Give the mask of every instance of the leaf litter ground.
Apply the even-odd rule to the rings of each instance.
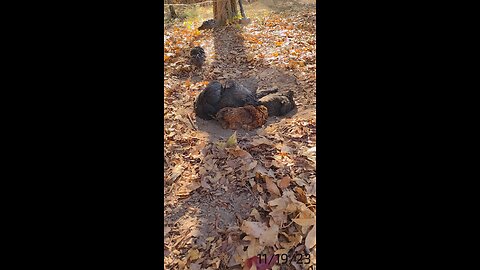
[[[315,6],[295,2],[295,6],[287,11],[270,13],[243,26],[235,25],[226,27],[218,31],[199,32],[196,28],[200,23],[187,27],[179,22],[165,28],[164,115],[165,126],[164,135],[164,183],[164,237],[165,269],[267,269],[265,264],[252,263],[258,254],[287,254],[289,259],[295,254],[309,254],[310,263],[293,261],[274,265],[272,269],[306,269],[316,262],[316,225],[315,221],[316,199],[316,123],[315,99],[316,73]],[[249,88],[267,89],[272,87],[294,91],[297,109],[282,117],[271,117],[263,127],[250,132],[225,130],[215,121],[205,121],[196,117],[193,111],[193,100],[210,80],[237,79]],[[193,69],[188,62],[189,50],[195,46],[203,46],[208,57],[205,65],[201,70]]]

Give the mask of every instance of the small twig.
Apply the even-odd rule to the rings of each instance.
[[[215,214],[215,218],[214,225],[216,230],[220,229],[218,227],[218,213]]]
[[[286,226],[282,226],[281,229],[287,228],[294,222],[292,218],[292,221]],[[298,213],[294,219],[298,217],[299,217],[300,213]]]
[[[191,229],[190,229],[188,233],[184,234],[180,239],[181,240],[178,240],[176,244],[173,245],[174,248],[176,248],[178,244],[179,244],[186,238],[188,237],[186,236],[189,236]]]
[[[193,122],[193,121],[190,116],[191,115],[187,114],[187,117],[189,121],[194,129],[194,130],[198,131],[198,129]]]

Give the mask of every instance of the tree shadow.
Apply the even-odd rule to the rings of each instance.
[[[241,24],[237,24],[220,28],[212,32],[214,45],[214,53],[212,62],[210,68],[213,75],[209,78],[209,81],[217,80],[223,83],[230,78],[237,81],[253,92],[257,92],[263,90],[273,87],[278,88],[279,92],[287,92],[295,83],[295,77],[288,75],[285,71],[280,68],[264,63],[259,71],[255,65],[249,63],[247,57],[248,50],[245,45],[245,40],[243,34],[243,28]],[[217,121],[213,120],[204,120],[196,116],[196,123],[198,130],[204,132],[207,136],[209,142],[214,142],[220,140],[225,140],[233,134],[235,130],[223,129]],[[283,119],[293,117],[297,111],[297,107],[286,115],[280,117],[270,116],[264,126],[279,122]],[[236,130],[238,138],[249,137],[256,134],[257,130],[248,131],[240,129]],[[272,84],[270,79],[265,79],[274,77],[276,83]]]

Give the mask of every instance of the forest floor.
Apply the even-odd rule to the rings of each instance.
[[[247,16],[253,20],[247,25],[233,25],[214,31],[198,31],[201,21],[175,21],[166,25],[164,31],[164,159],[164,230],[165,242],[164,247],[165,269],[251,269],[267,269],[266,264],[258,261],[258,254],[277,255],[273,269],[307,269],[316,263],[316,72],[316,1],[281,1],[265,0],[244,4]],[[223,81],[234,78],[250,89],[264,89],[276,87],[281,91],[293,90],[297,108],[285,116],[271,117],[263,127],[249,132],[225,130],[215,121],[206,121],[196,117],[193,108],[194,99],[211,79]],[[195,45],[205,48],[207,59],[202,69],[194,69],[189,63],[189,52]]]

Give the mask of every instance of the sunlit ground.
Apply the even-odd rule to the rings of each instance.
[[[295,9],[295,5],[300,4],[315,4],[317,0],[292,0],[288,1],[282,0],[259,0],[249,3],[245,0],[243,0],[242,2],[247,17],[252,18],[256,18],[263,17],[272,12],[279,12],[291,9]],[[176,19],[188,23],[201,22],[213,18],[213,9],[211,5],[205,6],[193,5],[180,5],[178,6],[174,5],[176,13],[180,18]],[[165,6],[164,13],[164,22],[167,23],[171,23],[171,21],[168,6]]]

